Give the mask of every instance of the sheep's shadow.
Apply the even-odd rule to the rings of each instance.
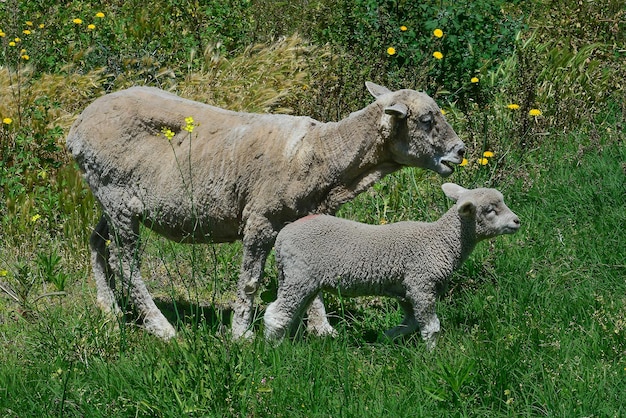
[[[181,299],[174,300],[170,299],[161,299],[155,298],[155,303],[170,323],[179,329],[186,326],[196,328],[200,326],[221,332],[225,332],[231,322],[233,312],[231,306],[210,305],[200,304]]]

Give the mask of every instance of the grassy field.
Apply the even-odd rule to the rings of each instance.
[[[473,60],[483,63],[463,76],[432,60],[431,43],[452,60],[461,43],[451,39],[457,26],[471,33],[476,45],[486,45],[493,35],[462,14],[473,9],[472,2],[424,2],[419,10],[400,2],[334,1],[296,2],[281,9],[273,2],[160,2],[161,16],[153,17],[137,2],[94,4],[75,0],[68,7],[0,2],[0,85],[0,192],[0,417],[129,417],[233,416],[250,417],[471,417],[537,416],[558,417],[626,417],[626,141],[624,95],[625,14],[616,0],[571,6],[566,2],[476,2],[491,14],[480,17],[489,22],[507,17],[498,39],[505,45]],[[435,351],[428,352],[418,334],[392,343],[381,337],[383,331],[400,323],[402,316],[394,300],[328,298],[328,311],[340,337],[325,340],[304,334],[274,347],[259,337],[247,342],[232,342],[227,336],[229,310],[241,256],[239,243],[195,247],[168,242],[145,230],[144,276],[158,304],[180,331],[177,339],[165,344],[131,322],[109,318],[95,308],[95,286],[90,277],[88,237],[100,211],[63,148],[63,139],[72,120],[95,96],[133,84],[152,84],[229,108],[307,114],[323,120],[334,120],[369,102],[362,85],[366,78],[395,88],[427,86],[469,149],[468,162],[448,179],[467,187],[489,186],[501,190],[509,207],[519,215],[523,226],[517,234],[482,243],[452,279],[436,308],[443,328]],[[376,224],[407,219],[436,220],[450,205],[439,188],[444,180],[429,172],[407,168],[387,178],[340,209],[339,216]],[[261,336],[263,311],[275,285],[276,270],[270,257],[255,326]],[[440,39],[430,33],[441,26],[445,35]],[[418,16],[430,16],[421,28]]]

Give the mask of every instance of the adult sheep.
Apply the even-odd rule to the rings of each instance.
[[[388,337],[393,338],[413,332],[419,328],[429,348],[434,348],[436,334],[440,331],[440,323],[435,311],[436,295],[445,285],[448,278],[467,258],[478,242],[504,234],[513,234],[520,228],[520,220],[505,204],[501,193],[494,189],[481,188],[468,190],[450,182],[442,186],[446,195],[457,202],[437,222],[402,222],[384,225],[369,225],[325,215],[307,216],[283,228],[276,239],[275,247],[279,278],[277,299],[267,307],[264,318],[266,339],[281,339],[294,326],[304,310],[320,291],[332,291],[345,296],[379,295],[398,298],[405,315],[402,324],[386,332]]]
[[[433,170],[445,177],[454,171],[450,164],[461,163],[465,147],[442,114],[438,106],[428,95],[408,89],[394,92],[373,83],[365,83],[376,101],[338,122],[323,123],[307,117],[233,112],[182,98],[156,88],[136,87],[103,96],[86,108],[74,123],[67,137],[67,145],[84,173],[84,177],[102,207],[103,215],[90,238],[91,258],[99,305],[106,311],[121,312],[114,293],[115,274],[119,275],[147,331],[165,339],[175,336],[175,330],[156,306],[140,276],[138,251],[139,227],[142,223],[159,234],[179,242],[195,243],[243,241],[243,258],[233,310],[232,335],[236,338],[250,335],[253,302],[263,271],[264,263],[278,232],[286,223],[311,213],[331,213],[384,176],[404,166],[415,166]],[[191,133],[184,119],[189,117],[198,122]],[[165,127],[173,137],[167,139],[162,132]]]

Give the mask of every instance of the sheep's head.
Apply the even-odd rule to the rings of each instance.
[[[426,94],[411,90],[401,90],[394,92],[382,86],[367,81],[366,85],[369,91],[383,107],[384,113],[380,123],[380,132],[389,148],[393,159],[397,163],[408,166],[414,166],[432,170],[443,176],[448,176],[454,171],[453,164],[458,164],[462,162],[465,148],[463,143],[448,123],[434,100]]]
[[[517,215],[509,209],[504,202],[503,195],[495,189],[484,188],[480,188],[469,190],[452,183],[444,183],[442,188],[446,196],[456,201],[456,207],[459,214],[462,218],[467,219],[474,220],[476,236],[480,239],[486,239],[505,234],[514,234],[520,227],[520,221]]]

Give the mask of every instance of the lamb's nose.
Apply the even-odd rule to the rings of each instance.
[[[521,223],[519,218],[517,217],[516,216],[513,220],[514,223],[518,226],[520,226]]]
[[[463,158],[465,154],[465,148],[463,145],[457,152],[459,157]]]

